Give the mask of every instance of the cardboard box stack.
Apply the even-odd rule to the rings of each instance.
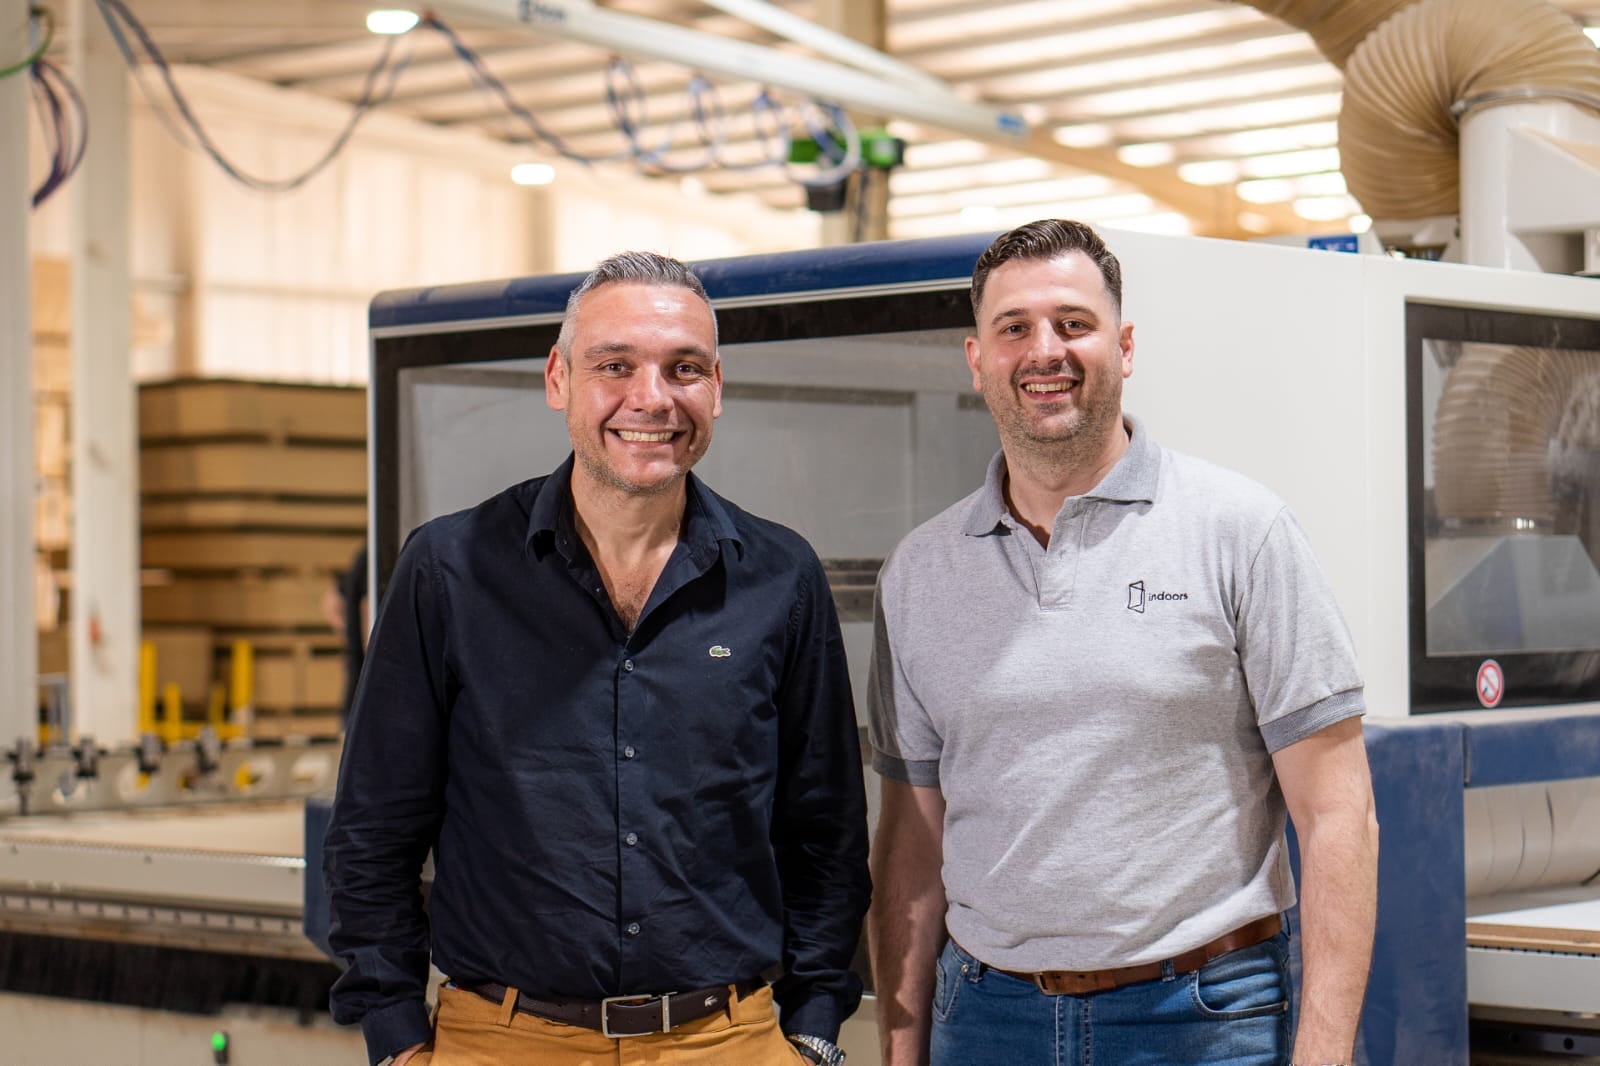
[[[213,682],[228,679],[238,641],[248,641],[254,653],[253,727],[256,737],[336,734],[343,689],[342,638],[328,623],[322,600],[366,536],[366,418],[364,389],[201,379],[144,384],[139,396],[142,556],[147,573],[142,599],[146,637],[165,638],[169,647],[157,659],[201,660],[199,670]],[[191,717],[210,702],[209,686],[182,695]]]

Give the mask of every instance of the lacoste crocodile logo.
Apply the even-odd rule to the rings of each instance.
[[[713,658],[728,658],[732,653],[730,649],[724,646],[718,645],[714,645],[709,649],[708,654]]]

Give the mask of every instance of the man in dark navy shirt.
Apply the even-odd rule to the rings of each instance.
[[[714,316],[699,280],[676,260],[628,252],[603,262],[574,292],[546,371],[547,403],[565,413],[574,454],[560,469],[418,529],[402,551],[377,620],[352,714],[326,852],[334,947],[349,966],[331,996],[336,1020],[362,1024],[371,1061],[437,1066],[501,1062],[755,1066],[838,1061],[837,1030],[859,1002],[860,982],[848,969],[869,897],[865,804],[857,732],[839,626],[822,565],[795,532],[744,513],[688,473],[708,447],[722,398]],[[431,957],[447,978],[432,1026],[423,1000]],[[436,871],[425,914],[419,874],[431,849]]]

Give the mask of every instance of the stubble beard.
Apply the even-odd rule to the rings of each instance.
[[[985,397],[1005,449],[1030,463],[1046,464],[1052,467],[1074,467],[1098,462],[1114,425],[1121,424],[1121,379],[1113,377],[1105,388],[1092,395],[1079,391],[1079,404],[1068,414],[1065,424],[1042,423],[1028,417],[1022,406],[1020,382],[1011,382],[1003,410],[997,410],[994,400]],[[1087,378],[1080,378],[1079,390]]]
[[[636,482],[622,475],[605,452],[603,443],[578,445],[574,434],[574,453],[586,476],[598,487],[628,496],[647,497],[664,495],[674,492],[684,481],[688,472],[704,455],[710,443],[708,438],[699,443],[699,447],[688,452],[684,463],[663,479],[646,483]]]

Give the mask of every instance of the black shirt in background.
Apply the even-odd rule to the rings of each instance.
[[[860,980],[848,970],[869,896],[864,790],[856,721],[837,618],[822,566],[800,536],[724,502],[690,474],[682,534],[633,631],[626,632],[574,527],[569,460],[558,471],[420,528],[402,552],[372,635],[349,729],[326,852],[334,947],[350,965],[331,996],[340,1023],[362,1022],[373,1059],[431,1038],[422,1001],[431,941],[418,890],[418,873],[431,846],[437,869],[429,906],[433,962],[456,982],[495,981],[543,998],[583,998],[686,990],[780,972],[774,988],[784,1030],[832,1038],[860,1000]]]

